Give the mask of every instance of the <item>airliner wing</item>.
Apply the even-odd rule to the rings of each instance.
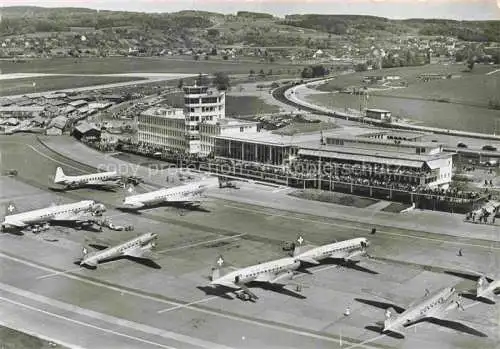
[[[239,287],[246,293],[251,297],[254,299],[258,299],[259,298],[256,294],[251,291],[250,290],[250,289],[243,284],[239,284]]]
[[[237,291],[238,290],[242,290],[246,293],[251,297],[255,299],[256,299],[260,298],[250,290],[245,284],[241,283],[235,283],[228,281],[215,281],[210,284],[217,285],[233,289]]]
[[[84,264],[90,267],[94,268],[98,266],[98,262],[94,260],[88,260],[90,261],[86,261]]]
[[[78,223],[92,221],[96,219],[92,216],[88,214],[80,214],[69,213],[65,214],[61,214],[57,215],[50,220],[55,222],[60,221],[74,222]]]
[[[282,285],[286,284],[291,281],[294,276],[294,272],[292,271],[288,271],[276,275],[270,280],[269,281],[270,284],[275,284]]]
[[[95,181],[90,181],[89,180],[88,185],[93,186],[115,186],[119,185],[120,181],[118,180],[110,180],[106,181],[98,180],[93,180]]]
[[[177,196],[175,197],[169,198],[165,201],[167,202],[178,203],[190,203],[203,201],[203,198],[198,196]]]
[[[317,265],[320,264],[319,262],[310,257],[304,256],[297,256],[296,258],[300,261],[306,263]]]
[[[149,256],[150,250],[146,248],[137,247],[137,248],[130,249],[123,252],[123,255],[136,258],[144,258],[148,256]]]
[[[252,281],[261,282],[271,282],[271,280],[275,278],[275,274],[271,273],[262,273],[264,274],[260,274]]]
[[[140,209],[145,206],[142,202],[135,202],[133,203],[127,203],[122,205],[122,209],[126,209],[135,210]]]
[[[216,281],[218,280],[210,282],[213,285],[217,285],[226,287],[234,289],[240,289],[241,287],[241,286],[229,281]]]
[[[27,226],[28,225],[21,221],[14,221],[10,220],[4,224],[13,227],[19,228],[23,228]]]
[[[337,252],[332,254],[331,257],[331,258],[342,259],[349,259],[351,254],[344,251],[339,251]]]

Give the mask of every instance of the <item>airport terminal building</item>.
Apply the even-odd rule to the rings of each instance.
[[[216,160],[202,161],[201,170],[232,175],[297,187],[322,189],[334,191],[341,190],[354,193],[361,188],[368,190],[364,195],[371,195],[376,188],[390,189],[389,199],[393,190],[412,192],[426,188],[447,189],[452,181],[452,153],[443,151],[443,144],[419,141],[423,133],[360,127],[341,127],[327,131],[289,136],[260,130],[257,122],[225,118],[225,93],[202,86],[186,86],[184,90],[184,108],[170,108],[152,107],[137,117],[138,139],[140,145],[146,145],[158,151],[192,155]]]
[[[451,181],[452,173],[452,153],[444,152],[442,144],[394,139],[407,137],[411,139],[411,134],[405,136],[399,131],[397,136],[390,132],[361,131],[355,136],[343,129],[338,129],[323,135],[317,133],[292,136],[284,136],[260,131],[258,135],[216,136],[215,156],[219,161],[230,163],[236,175],[241,175],[256,179],[265,179],[292,186],[319,188],[327,190],[335,190],[336,185],[379,187],[412,191],[418,188],[438,188],[447,189]]]

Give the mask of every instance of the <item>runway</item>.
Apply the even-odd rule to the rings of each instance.
[[[134,232],[106,231],[99,233],[55,227],[45,234],[19,236],[7,234],[0,235],[0,312],[10,315],[14,308],[24,309],[15,318],[18,326],[30,324],[48,336],[85,348],[143,347],[206,348],[340,348],[367,343],[358,347],[423,348],[491,348],[498,339],[497,323],[499,308],[482,303],[469,307],[466,312],[449,313],[449,317],[462,321],[484,333],[488,337],[479,337],[423,323],[403,340],[380,336],[369,327],[384,318],[383,310],[357,302],[354,298],[380,299],[385,296],[401,304],[408,304],[423,294],[425,288],[434,289],[455,284],[465,288],[474,287],[473,283],[448,274],[447,270],[479,270],[492,274],[498,266],[498,242],[484,239],[460,238],[418,230],[401,229],[390,225],[377,225],[377,234],[369,235],[372,224],[260,206],[217,198],[205,203],[200,211],[183,211],[170,207],[148,209],[139,214],[124,214],[113,209],[123,200],[123,193],[95,191],[83,189],[55,193],[47,190],[56,167],[61,165],[66,172],[89,171],[86,167],[54,155],[28,138],[26,142],[34,148],[9,143],[5,147],[0,138],[2,160],[0,169],[17,168],[19,177],[0,177],[0,201],[1,209],[13,195],[20,210],[27,210],[57,202],[70,202],[90,198],[103,202],[110,209],[107,213],[118,224],[134,224]],[[225,297],[205,287],[211,267],[219,254],[236,267],[282,257],[282,241],[295,239],[300,232],[309,243],[320,244],[366,235],[371,241],[370,258],[362,258],[359,266],[370,271],[333,265],[321,265],[299,278],[304,290],[296,296],[292,287],[282,290],[252,289],[260,298],[255,304]],[[159,233],[156,261],[162,269],[152,269],[128,260],[120,260],[100,265],[97,270],[80,269],[73,264],[86,240],[102,240],[108,243],[118,243],[146,231]],[[248,195],[244,185],[240,191],[213,189],[215,195]],[[275,188],[260,188],[268,196],[283,194],[272,192]],[[342,315],[347,306],[351,309],[351,316]],[[463,249],[464,257],[457,256],[458,247]],[[83,333],[72,337],[67,333]],[[101,344],[95,339],[103,337]]]

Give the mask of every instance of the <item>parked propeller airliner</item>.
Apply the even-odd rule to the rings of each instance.
[[[247,284],[251,282],[261,282],[283,286],[294,277],[294,271],[300,266],[300,262],[294,258],[288,257],[259,264],[231,271],[226,267],[224,259],[220,256],[216,262],[217,266],[213,268],[210,285],[215,286],[221,286],[236,290],[237,296],[244,299],[250,299],[254,300],[259,298],[248,289]],[[242,294],[245,294],[249,297],[243,297]]]
[[[123,200],[122,208],[126,209],[137,210],[146,207],[166,203],[172,203],[192,205],[199,204],[202,198],[202,194],[204,193],[208,186],[207,184],[197,183],[191,183],[170,188],[164,188],[146,193],[128,196]]]
[[[482,337],[487,335],[474,329],[458,321],[445,319],[445,316],[449,311],[458,308],[464,310],[462,303],[462,299],[455,287],[446,287],[434,293],[426,292],[425,296],[413,302],[408,307],[402,307],[394,304],[356,298],[359,302],[385,309],[385,319],[381,332],[388,335],[403,338],[405,337],[404,332],[405,328],[412,326],[424,321],[466,333]]]
[[[469,292],[471,293],[463,293],[462,295],[468,298],[472,298],[492,304],[496,303],[496,297],[500,291],[500,278],[494,279],[481,273],[475,271],[471,271],[472,273],[459,272],[455,271],[446,271],[446,273],[468,279],[476,282],[476,289]]]
[[[82,266],[87,266],[95,269],[99,263],[122,257],[129,257],[136,260],[141,259],[149,259],[148,253],[157,245],[155,241],[158,237],[158,234],[154,233],[146,233],[125,242],[112,247],[105,248],[104,250],[92,252],[89,253],[86,247],[83,248],[83,256],[79,263]]]
[[[121,185],[122,178],[116,171],[96,173],[92,174],[75,176],[71,176],[65,175],[61,167],[57,167],[54,182],[54,184],[64,185],[65,189],[85,187],[115,187]]]
[[[1,225],[2,230],[13,229],[20,229],[29,228],[41,224],[47,224],[53,222],[72,222],[79,224],[95,220],[92,216],[100,214],[106,210],[105,206],[92,200],[84,200],[75,203],[60,205],[56,205],[40,209],[18,213],[14,213],[17,209],[13,203],[9,203],[6,208],[6,215]]]

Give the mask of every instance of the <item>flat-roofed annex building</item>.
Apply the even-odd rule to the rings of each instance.
[[[153,107],[141,113],[137,119],[137,125],[138,135],[137,139],[139,143],[156,148],[168,149],[181,152],[185,152],[186,148],[185,125],[185,118],[183,109],[179,108],[165,108]]]
[[[299,156],[303,159],[327,163],[330,169],[340,168],[345,171],[333,171],[334,175],[340,180],[349,180],[362,178],[361,182],[365,184],[379,184],[396,183],[413,187],[448,188],[452,178],[452,153],[444,152],[442,144],[427,142],[417,142],[393,140],[384,140],[361,137],[343,136],[326,137],[326,144],[320,147],[304,144],[299,151]]]
[[[214,153],[216,141],[216,137],[221,136],[227,136],[238,135],[244,133],[252,135],[256,135],[259,129],[259,122],[241,120],[229,118],[219,120],[216,124],[208,123],[201,123],[199,130],[201,146],[200,147],[200,155],[207,156]]]

